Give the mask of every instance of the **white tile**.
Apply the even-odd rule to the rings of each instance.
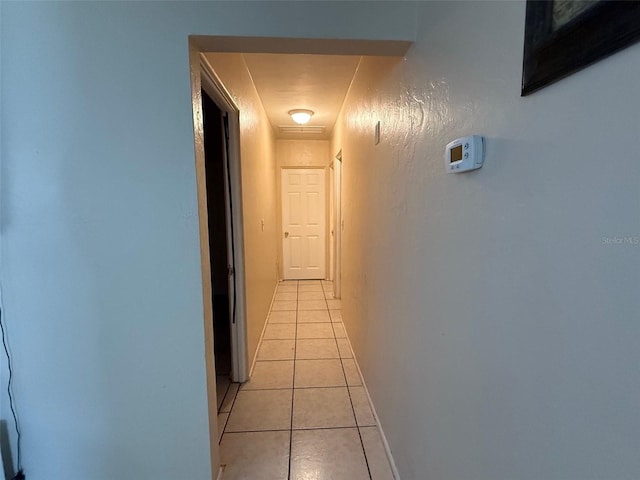
[[[334,338],[334,335],[331,323],[301,323],[297,325],[297,339],[308,338]]]
[[[295,301],[273,301],[272,311],[295,311],[297,308],[297,302]]]
[[[325,300],[298,300],[298,311],[311,310],[327,310],[327,304]]]
[[[336,338],[345,338],[347,337],[346,332],[342,323],[336,322],[332,324],[335,334]]]
[[[241,390],[238,394],[227,424],[226,432],[273,430],[290,430],[291,414],[292,390]]]
[[[295,353],[296,359],[322,359],[339,358],[339,353],[335,339],[298,339],[296,342],[296,348]]]
[[[329,309],[341,309],[341,300],[335,299],[331,300],[328,300],[326,301]]]
[[[230,412],[234,401],[238,391],[240,384],[238,383],[231,383],[220,409],[220,412]]]
[[[297,293],[293,292],[286,292],[284,293],[277,293],[275,296],[274,301],[278,302],[279,301],[294,301],[298,299],[298,297]]]
[[[356,425],[347,387],[321,388],[299,389],[294,390],[293,407],[293,429],[327,428],[338,427],[351,427]]]
[[[327,280],[322,280],[321,283],[324,286],[333,286],[333,281]]]
[[[287,340],[263,340],[258,351],[257,359],[258,361],[279,360],[294,360],[295,340],[291,339]]]
[[[319,280],[301,280],[299,281],[298,282],[299,286],[317,285],[321,285],[321,281]]]
[[[296,324],[268,324],[265,330],[264,336],[264,340],[270,340],[295,339],[296,333]]]
[[[329,300],[333,300],[335,299],[332,290],[324,290],[324,295],[325,299]]]
[[[360,429],[362,440],[366,454],[372,480],[394,480],[393,474],[377,427],[366,427]]]
[[[359,435],[356,428],[344,428],[340,429],[300,430],[292,432],[290,480],[369,480],[369,476],[366,462]]]
[[[353,356],[348,340],[345,338],[338,338],[336,339],[337,343],[339,352],[341,358],[353,358]]]
[[[298,300],[324,300],[325,298],[324,294],[321,292],[300,292]]]
[[[297,360],[295,368],[294,388],[317,387],[329,387],[346,386],[345,376],[342,368],[341,361],[337,359],[324,359],[320,360]]]
[[[275,432],[225,433],[220,446],[221,462],[225,467],[223,476],[225,480],[267,480],[286,479],[288,474],[290,441],[290,433],[287,431]]]
[[[349,387],[349,391],[358,426],[371,426],[376,424],[364,387],[360,386],[353,387]]]
[[[329,310],[330,317],[332,322],[342,322],[342,314],[341,310]]]
[[[278,286],[276,291],[278,294],[281,293],[294,293],[298,291],[298,286],[296,285],[281,285],[279,286]]]
[[[300,285],[298,288],[298,293],[307,292],[321,292],[323,291],[323,287],[319,284],[315,285]]]
[[[327,310],[311,310],[309,311],[302,311],[298,312],[298,323],[326,323],[330,322],[330,318],[329,314]]]
[[[250,380],[241,386],[241,391],[248,390],[257,390],[286,388],[293,388],[293,381],[294,361],[257,361]]]
[[[348,386],[354,386],[363,385],[355,363],[354,359],[342,359],[344,369],[344,373],[346,377]]]
[[[268,319],[268,323],[296,323],[296,311],[276,311],[270,313]]]

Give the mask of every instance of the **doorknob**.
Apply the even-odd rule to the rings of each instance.
[[[287,238],[289,237],[289,232],[285,231],[284,233],[284,237]]]

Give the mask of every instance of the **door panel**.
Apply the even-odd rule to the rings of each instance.
[[[282,218],[284,275],[286,279],[325,279],[326,247],[325,175],[324,169],[282,169]]]
[[[289,225],[294,226],[300,226],[302,222],[302,206],[301,195],[298,191],[294,193],[289,193]]]
[[[308,226],[312,226],[317,227],[324,222],[324,210],[322,207],[322,202],[319,197],[319,194],[315,192],[310,192],[312,193],[308,193],[306,197],[308,202],[307,210],[308,216]]]
[[[290,248],[289,251],[290,253],[289,258],[290,262],[289,265],[292,270],[300,271],[302,268],[302,263],[301,258],[302,250],[301,246],[302,242],[302,238],[298,236],[290,236],[289,239]]]

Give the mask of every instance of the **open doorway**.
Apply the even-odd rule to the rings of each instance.
[[[331,218],[331,228],[333,232],[332,240],[332,246],[333,296],[337,299],[341,298],[341,280],[342,230],[343,226],[342,211],[342,150],[340,150],[333,163],[332,188],[332,206],[333,210]]]
[[[231,382],[232,372],[232,358],[231,325],[233,321],[233,292],[232,277],[233,260],[229,254],[232,249],[229,241],[232,237],[230,225],[226,154],[225,126],[223,112],[203,89],[202,98],[207,205],[211,280],[212,290],[214,346],[217,400],[217,409],[220,410],[222,402]]]
[[[236,253],[246,259],[246,265],[237,261],[235,270],[239,286],[238,309],[244,310],[231,327],[232,353],[235,345],[245,348],[242,353],[231,357],[245,361],[244,377],[233,381],[244,382],[252,371],[250,386],[239,390],[238,394],[246,398],[271,389],[257,387],[267,385],[273,390],[294,390],[294,376],[290,369],[294,361],[318,360],[297,358],[298,343],[305,344],[320,339],[338,349],[347,342],[341,314],[340,271],[342,220],[342,162],[334,153],[343,145],[342,126],[337,120],[363,55],[401,56],[409,46],[365,41],[314,41],[310,45],[306,40],[222,37],[190,37],[196,166],[200,210],[203,275],[205,333],[209,398],[214,399],[212,367],[219,362],[213,331],[215,307],[206,301],[215,302],[215,282],[209,269],[209,237],[216,234],[202,227],[206,202],[203,145],[200,84],[222,111],[227,108],[237,133],[232,149],[230,166],[234,208],[242,208],[232,220],[239,238]],[[307,179],[299,197],[316,201],[313,223],[325,231],[308,233],[308,237],[317,236],[318,255],[306,263],[317,270],[285,283],[283,240],[295,240],[295,231],[283,227],[283,195],[296,179],[282,180],[281,172],[297,170],[306,175],[318,171],[317,178]],[[221,411],[216,419],[214,401],[210,405],[213,468],[220,466],[216,438],[224,440],[226,434],[257,431],[255,425],[238,425],[243,403],[232,401],[230,409]],[[291,125],[293,107],[313,107],[313,125],[303,127]],[[298,323],[310,323],[299,331],[315,328],[330,337],[306,338],[298,336]],[[356,362],[343,347],[340,358],[335,361]],[[287,369],[282,375],[269,373],[269,367]],[[264,419],[256,409],[250,421]],[[338,283],[337,290],[327,276],[328,272]],[[281,344],[285,346],[276,352],[268,349]],[[314,96],[309,94],[310,87],[319,92]],[[290,213],[288,227],[295,223]]]
[[[246,342],[245,273],[244,237],[243,232],[242,190],[239,155],[239,109],[205,60],[201,58],[200,71],[200,85],[197,106],[201,113],[198,123],[201,127],[201,148],[196,148],[199,198],[203,284],[203,292],[205,296],[205,325],[209,324],[211,334],[208,339],[207,355],[209,387],[211,394],[215,384],[218,410],[230,382],[245,382],[248,378],[247,346]],[[212,375],[215,366],[215,377]]]

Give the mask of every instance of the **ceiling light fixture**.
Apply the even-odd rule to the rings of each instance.
[[[303,125],[309,122],[314,113],[312,110],[304,109],[295,109],[290,111],[287,113],[291,116],[292,120],[298,124]]]

